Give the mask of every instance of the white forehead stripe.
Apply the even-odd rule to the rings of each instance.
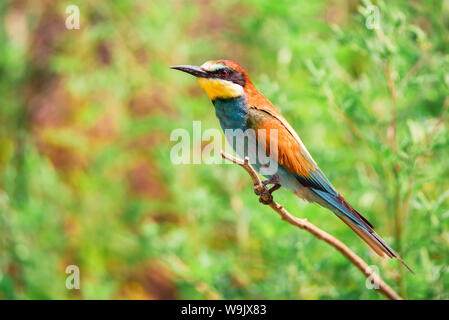
[[[225,66],[221,64],[217,63],[215,62],[217,61],[206,61],[201,67],[203,70],[210,71],[210,72],[218,70],[224,68]]]

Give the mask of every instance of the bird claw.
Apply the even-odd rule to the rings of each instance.
[[[261,202],[263,204],[267,205],[273,202],[273,197],[270,191],[266,191],[262,193],[259,198],[259,202]]]
[[[258,184],[256,184],[252,187],[254,188],[254,193],[259,196],[266,190],[265,187]]]
[[[276,190],[280,187],[279,182],[279,177],[276,175],[275,175],[270,178],[270,179],[262,181],[262,185],[258,184],[254,184],[254,186],[253,186],[255,194],[260,196],[261,195],[265,192],[263,191],[269,191],[267,192],[271,193]],[[268,184],[272,184],[274,185],[271,189],[267,190],[267,185],[270,185]]]
[[[274,186],[267,190],[266,185],[266,183],[262,186],[258,184],[254,185],[254,190],[255,194],[259,196],[259,202],[260,202],[267,205],[273,202],[273,198],[272,193],[281,187],[280,183],[275,183]]]
[[[259,196],[259,202],[263,203],[263,204],[267,205],[273,202],[273,198],[272,193],[281,187],[279,183],[279,178],[277,175],[273,175],[270,179],[263,181],[262,180],[262,184],[256,184],[253,186],[255,194]],[[266,186],[270,184],[274,184],[273,185],[269,190]]]

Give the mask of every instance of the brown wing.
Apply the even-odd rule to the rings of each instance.
[[[302,185],[329,192],[336,194],[335,190],[327,178],[326,178],[310,155],[297,134],[283,117],[276,112],[270,112],[267,108],[263,109],[259,108],[253,108],[249,110],[248,119],[248,127],[255,130],[264,129],[266,133],[264,141],[258,141],[265,144],[267,154],[270,154],[270,146],[275,146],[276,149],[273,154],[277,155],[278,163],[295,175]],[[271,137],[276,138],[277,136],[277,141],[271,141]],[[275,130],[273,133],[271,130]]]

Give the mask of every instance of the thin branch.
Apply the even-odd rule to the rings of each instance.
[[[383,281],[381,277],[372,270],[365,261],[358,256],[343,243],[331,235],[312,224],[305,219],[298,218],[292,215],[281,205],[272,200],[268,205],[276,212],[278,213],[283,220],[299,228],[307,231],[319,239],[328,243],[341,253],[365,275],[373,283],[373,287],[389,299],[394,300],[402,300],[402,298],[389,286]],[[239,165],[249,174],[253,182],[255,191],[259,194],[266,194],[267,190],[255,170],[249,162],[248,158],[242,160],[226,153],[222,151],[221,154],[223,158]]]

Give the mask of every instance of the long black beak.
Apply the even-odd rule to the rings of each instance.
[[[190,74],[194,76],[203,78],[207,78],[210,76],[209,73],[208,73],[199,67],[198,66],[186,65],[175,65],[177,66],[172,66],[169,68],[182,71]]]

